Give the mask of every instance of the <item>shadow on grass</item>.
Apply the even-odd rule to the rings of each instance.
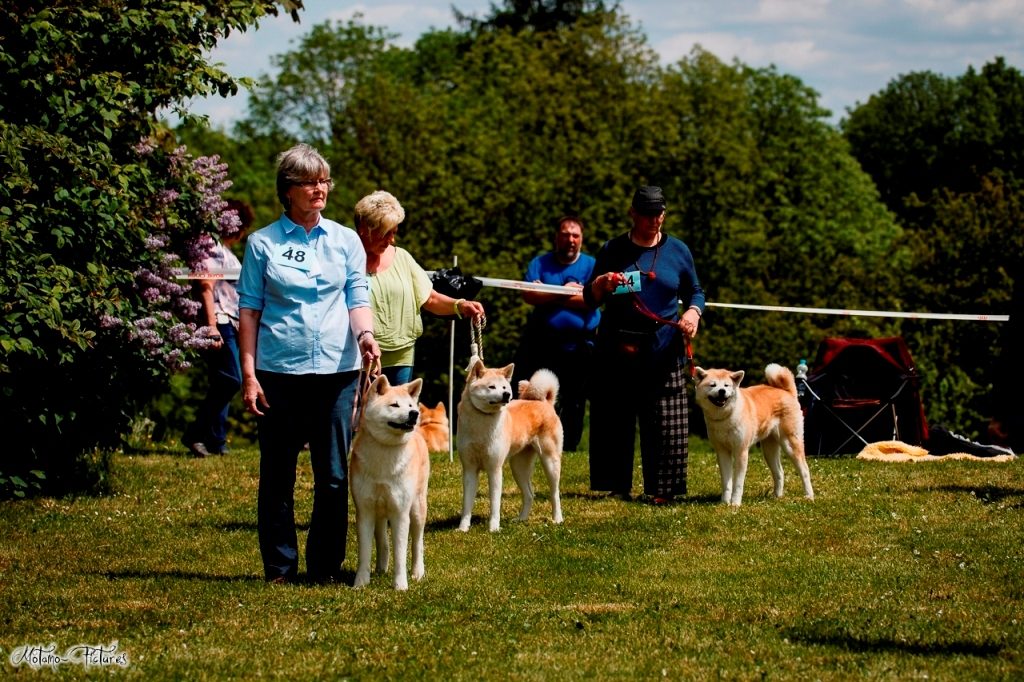
[[[215,582],[235,583],[264,582],[262,577],[251,575],[220,575],[209,573],[199,573],[176,570],[158,571],[160,570],[147,571],[128,570],[124,571],[104,571],[96,574],[111,580],[122,580],[168,578],[183,580],[193,580]]]
[[[927,656],[961,655],[983,657],[992,657],[1000,655],[1004,648],[1001,644],[986,642],[954,641],[941,642],[901,641],[885,637],[844,632],[829,632],[827,627],[815,632],[812,625],[780,631],[782,635],[794,642],[840,648],[851,652],[877,653],[882,651]]]
[[[266,583],[262,576],[252,575],[223,575],[189,572],[177,570],[165,571],[111,571],[101,572],[97,574],[109,580],[146,580],[158,578],[167,578],[190,581],[199,581],[221,583]],[[343,568],[329,580],[312,580],[308,575],[300,573],[290,585],[307,586],[318,586],[332,584],[352,586],[355,578],[355,570]]]
[[[219,530],[230,532],[257,532],[258,528],[256,522],[252,521],[243,521],[207,522],[194,521],[186,525],[191,528],[213,528]],[[297,531],[308,531],[310,526],[309,521],[305,522],[298,522],[294,525]]]
[[[1000,503],[1013,499],[1007,505],[1012,508],[1024,508],[1024,489],[995,486],[971,486],[950,485],[946,486],[926,486],[920,490],[968,495],[975,497],[984,504]]]
[[[443,531],[454,530],[458,528],[461,520],[461,515],[454,515],[446,518],[432,521],[428,521],[425,527],[425,532]],[[487,521],[481,517],[474,515],[472,521],[478,523],[482,521],[485,522]]]
[[[621,502],[621,499],[605,491],[564,491],[560,494],[562,499],[579,499],[597,502],[606,501]],[[714,505],[720,503],[721,499],[720,495],[709,494],[711,495],[689,495],[680,497],[674,500],[670,506],[681,506],[690,504],[705,505]],[[632,497],[626,504],[646,504],[650,502],[644,496],[637,494]],[[541,496],[537,496],[536,500],[541,500]]]

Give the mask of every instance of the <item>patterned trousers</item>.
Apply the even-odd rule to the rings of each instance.
[[[683,367],[677,360],[655,371],[628,358],[617,355],[599,356],[596,365],[601,371],[594,374],[591,400],[589,461],[592,490],[626,493],[631,492],[636,430],[639,425],[643,488],[645,495],[669,498],[687,493],[688,436],[688,404]]]

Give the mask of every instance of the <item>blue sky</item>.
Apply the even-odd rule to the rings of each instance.
[[[843,117],[847,109],[863,102],[901,74],[925,70],[956,77],[972,66],[979,68],[999,55],[1017,69],[1024,69],[1024,0],[624,0],[620,5],[666,64],[685,56],[696,43],[727,62],[735,58],[752,67],[775,66],[780,72],[796,76],[819,93],[819,103],[833,112],[833,122]],[[210,58],[223,64],[231,75],[256,77],[274,73],[270,57],[289,51],[312,26],[326,21],[347,21],[359,12],[364,23],[383,27],[399,36],[395,43],[410,47],[424,30],[453,26],[452,4],[465,14],[487,14],[491,0],[424,0],[368,3],[331,0],[306,0],[301,24],[295,25],[288,16],[266,18],[255,31],[234,34],[216,48]],[[226,128],[246,114],[246,97],[241,95],[228,99],[216,97],[191,103],[193,112],[209,115],[212,125]]]

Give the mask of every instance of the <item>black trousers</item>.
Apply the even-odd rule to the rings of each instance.
[[[325,375],[291,375],[257,371],[257,377],[270,406],[258,420],[258,437],[260,449],[260,472],[257,515],[259,540],[265,575],[269,581],[281,575],[292,580],[298,571],[298,546],[294,513],[294,491],[298,456],[305,443],[309,443],[313,482],[313,502],[306,547],[307,574],[313,580],[337,578],[345,558],[348,523],[347,455],[352,436],[351,425],[358,375],[356,371]]]

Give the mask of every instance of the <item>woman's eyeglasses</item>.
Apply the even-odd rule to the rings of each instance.
[[[314,189],[322,185],[328,190],[333,189],[334,185],[333,180],[329,178],[324,179],[304,180],[293,183],[306,189]]]

